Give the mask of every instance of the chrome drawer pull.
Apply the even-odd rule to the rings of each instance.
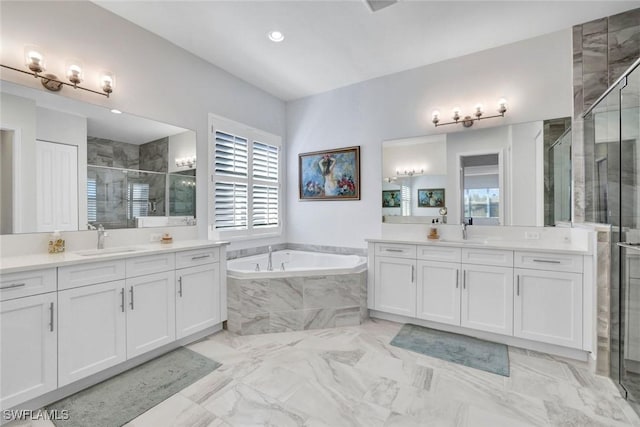
[[[459,269],[456,269],[456,289],[459,288]]]
[[[9,285],[0,287],[0,291],[1,290],[16,288],[26,286],[26,283],[16,283]]]
[[[208,258],[212,255],[209,254],[205,254],[207,255],[195,256],[197,257],[192,257],[191,260],[197,260],[201,259]]]
[[[182,277],[181,277],[178,279],[179,283],[179,290],[178,292],[180,297],[184,296],[183,295],[182,284]]]
[[[134,289],[132,285],[130,288],[130,306],[131,310],[134,310]]]
[[[415,281],[415,267],[413,264],[411,267],[411,282],[414,283]]]
[[[401,249],[396,249],[390,248],[386,248],[385,251],[388,252],[401,253],[404,251]]]
[[[520,275],[517,275],[517,296],[521,295],[520,294]]]
[[[121,311],[124,312],[125,312],[125,289],[123,288],[121,288],[121,293],[120,291],[121,297]]]
[[[54,330],[54,303],[52,302],[51,301],[49,309],[50,311],[50,321],[49,325],[50,327],[50,331],[53,332]]]
[[[562,261],[554,260],[549,260],[537,259],[533,259],[534,262],[545,263],[560,264],[561,262]]]

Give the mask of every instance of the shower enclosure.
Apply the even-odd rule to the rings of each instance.
[[[612,224],[611,260],[611,376],[618,385],[622,394],[631,402],[637,411],[640,406],[640,181],[640,58],[623,75],[596,103],[584,116],[587,163],[585,174],[589,192],[593,197],[587,200],[587,221]]]

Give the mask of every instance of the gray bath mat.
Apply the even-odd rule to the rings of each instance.
[[[69,420],[56,420],[55,425],[61,427],[116,427],[125,424],[159,403],[218,368],[221,364],[186,348],[179,348],[175,350],[57,402],[49,406],[47,410],[55,410],[59,413],[64,410],[68,411]]]
[[[433,357],[504,376],[509,376],[509,362],[507,346],[503,344],[495,343],[461,335],[410,324],[405,324],[391,342],[392,345]]]

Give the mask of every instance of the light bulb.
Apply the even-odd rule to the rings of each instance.
[[[483,108],[482,104],[478,103],[475,107],[475,116],[479,118],[480,117],[482,116],[483,112]]]
[[[82,82],[83,78],[82,67],[79,62],[73,61],[68,64],[67,71],[67,77],[72,84],[76,85]]]
[[[272,41],[278,43],[278,42],[282,42],[284,39],[284,35],[282,32],[275,30],[268,32],[268,38]]]
[[[453,119],[454,121],[458,121],[460,118],[460,108],[458,107],[454,107],[452,111],[453,111]]]
[[[38,73],[42,72],[46,70],[45,64],[44,57],[39,48],[35,46],[25,46],[25,63],[28,68],[34,73]]]
[[[439,122],[439,118],[440,112],[438,110],[434,110],[432,113],[432,121],[435,125],[436,124]]]
[[[507,110],[507,102],[505,98],[501,98],[498,102],[499,106],[498,111],[500,114],[504,114]]]
[[[112,73],[108,72],[104,72],[106,73],[103,73],[100,79],[100,84],[103,91],[108,94],[112,93],[114,89],[115,85],[115,77]]]

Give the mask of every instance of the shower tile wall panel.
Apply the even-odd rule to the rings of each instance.
[[[87,161],[89,165],[104,166],[117,168],[134,169],[139,169],[139,146],[132,144],[91,137],[89,136],[87,148]]]
[[[160,172],[168,172],[168,138],[165,137],[139,146],[140,165],[139,169],[142,170]]]
[[[369,315],[366,306],[366,272],[353,274],[265,279],[242,279],[228,278],[228,330],[243,335],[359,325]]]
[[[544,166],[544,176],[545,218],[544,225],[554,225],[554,179],[551,173],[553,165],[552,162],[554,158],[550,155],[544,156],[545,161]],[[543,132],[544,138],[543,143],[545,152],[550,154],[549,149],[553,143],[557,141],[571,125],[570,119],[553,119],[543,121]]]
[[[640,55],[640,8],[573,27],[573,68],[574,122],[572,128],[573,137],[572,152],[574,168],[573,174],[574,186],[574,222],[593,221],[594,203],[594,184],[595,174],[593,170],[594,159],[592,149],[586,144],[581,115],[601,96]]]

